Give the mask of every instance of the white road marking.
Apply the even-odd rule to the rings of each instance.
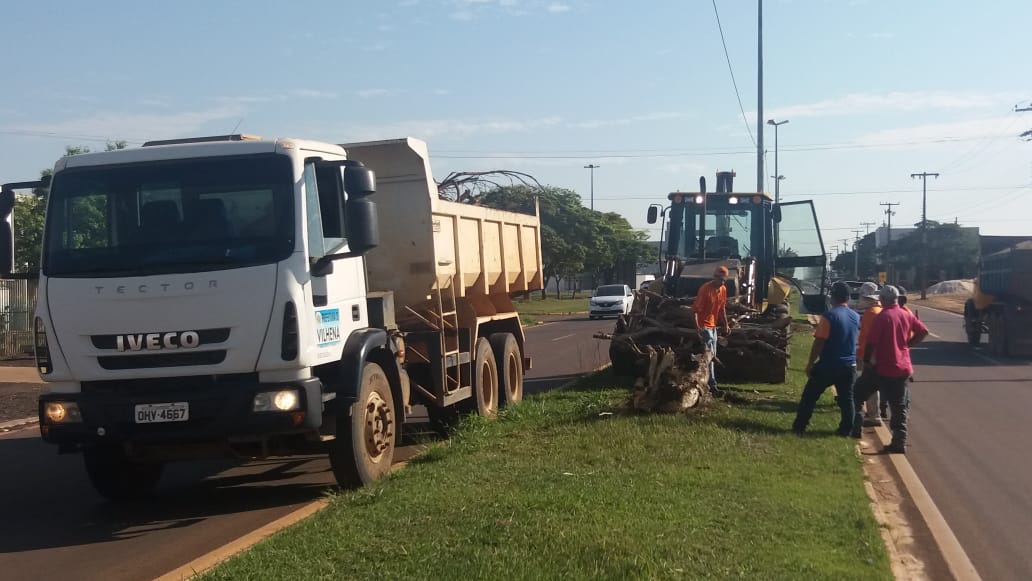
[[[554,342],[572,337],[573,337],[577,334],[573,333],[571,334],[570,334],[555,338],[550,341]]]
[[[929,331],[928,335],[934,338],[938,339],[942,339],[943,338],[939,335],[930,331]]]
[[[963,318],[963,315],[939,309],[924,305],[918,305],[917,308],[923,309],[927,309],[941,313],[953,316],[959,318]]]

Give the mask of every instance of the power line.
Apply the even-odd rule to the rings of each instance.
[[[145,141],[113,137],[108,137],[88,135],[71,135],[45,131],[12,129],[10,130],[0,130],[0,134],[31,137],[54,138],[80,141],[111,142],[125,141],[127,143],[142,145]]]
[[[583,159],[587,157],[598,159],[617,159],[662,158],[698,156],[754,155],[754,150],[741,148],[714,149],[713,148],[693,150],[651,150],[664,153],[633,153],[646,150],[609,150],[613,153],[594,153],[588,156],[588,150],[580,150],[581,154],[573,153],[544,153],[540,152],[520,153],[493,153],[462,155],[446,153],[445,149],[435,154],[434,158],[459,159]],[[986,136],[973,136],[969,137],[947,137],[923,140],[870,143],[855,143],[803,144],[782,148],[786,151],[801,152],[871,149],[906,146],[956,143],[984,139]],[[1008,136],[990,136],[994,139],[1013,138]]]
[[[913,189],[883,189],[881,190],[844,191],[825,192],[827,191],[795,193],[787,197],[804,199],[826,197],[883,194],[913,193]],[[928,191],[938,192],[987,191],[1006,190],[1009,196],[1017,190],[1028,189],[1032,188],[1032,184],[1023,184],[1021,185],[999,186],[974,186],[931,189]],[[605,200],[609,201],[622,200],[665,198],[666,193],[628,193],[617,197],[596,197],[597,200]],[[989,200],[987,204],[997,204],[1000,200]],[[1018,190],[1018,194],[1025,193]]]
[[[746,126],[750,138],[755,148],[756,142],[754,137],[746,115],[744,109],[733,71],[733,69],[728,52],[724,35],[722,28],[716,3],[716,0],[712,0],[712,3],[724,52],[730,75],[743,120]]]

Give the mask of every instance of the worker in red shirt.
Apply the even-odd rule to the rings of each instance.
[[[717,333],[718,325],[724,329],[726,334],[731,333],[726,312],[727,294],[725,283],[729,276],[729,269],[724,266],[719,266],[715,269],[713,280],[704,283],[700,289],[692,305],[696,326],[707,348],[716,356],[717,350]],[[711,360],[709,371],[709,388],[711,393],[716,394],[718,390],[714,372],[715,366]]]
[[[910,396],[907,382],[914,372],[910,357],[910,349],[925,339],[929,333],[927,327],[915,316],[898,305],[899,292],[894,286],[886,285],[879,290],[883,311],[876,317],[866,338],[864,353],[864,367],[874,372],[862,375],[855,387],[854,398],[856,409],[877,389],[881,390],[882,398],[889,402],[892,442],[882,450],[886,453],[905,453]],[[858,431],[862,421],[858,413],[853,429]]]

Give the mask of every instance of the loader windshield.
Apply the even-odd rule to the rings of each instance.
[[[293,250],[292,170],[288,157],[270,154],[241,157],[222,157],[67,169],[55,175],[48,204],[43,271],[47,276],[143,276],[151,274],[206,271],[278,262]]]

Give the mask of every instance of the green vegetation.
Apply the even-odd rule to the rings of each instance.
[[[530,315],[534,316],[551,315],[584,314],[588,312],[588,298],[585,296],[580,298],[555,298],[537,299],[521,301],[514,301],[515,309],[522,315]]]
[[[862,467],[852,441],[832,435],[838,415],[827,397],[815,415],[812,435],[799,438],[788,432],[802,378],[803,353],[811,339],[800,331],[793,340],[794,360],[789,385],[739,386],[732,403],[718,402],[696,415],[629,415],[618,409],[628,390],[607,371],[590,376],[571,388],[530,398],[492,422],[469,417],[448,442],[436,445],[402,471],[377,485],[335,496],[325,511],[271,538],[206,575],[204,579],[654,579],[892,579],[889,563],[862,484]]]

